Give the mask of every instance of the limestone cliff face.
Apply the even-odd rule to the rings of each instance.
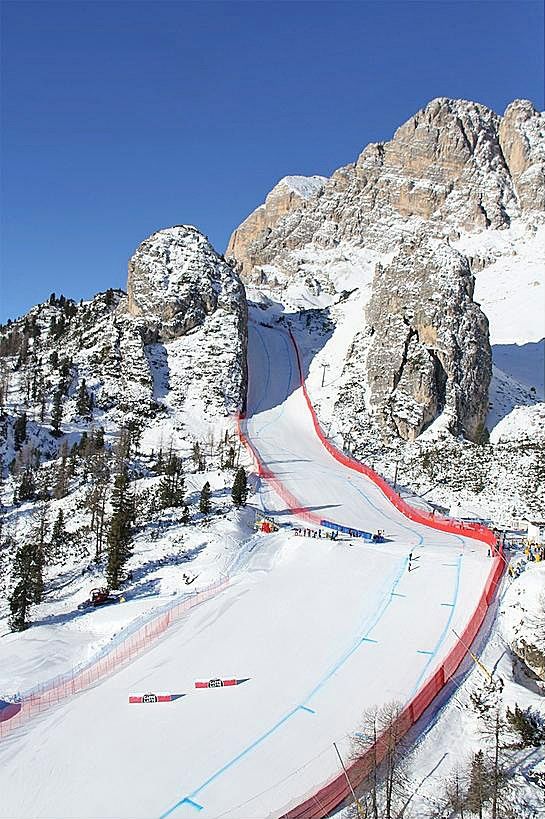
[[[230,239],[226,253],[227,258],[236,260],[238,270],[243,274],[251,274],[252,258],[248,250],[256,238],[267,235],[276,225],[284,215],[297,208],[304,207],[306,202],[319,195],[327,179],[320,176],[305,177],[301,176],[288,176],[280,180],[267,196],[265,202],[250,214],[233,233]]]
[[[499,129],[500,144],[511,176],[521,211],[545,210],[545,113],[539,113],[528,100],[516,100],[507,107]]]
[[[466,258],[446,244],[433,244],[424,239],[404,242],[398,254],[387,267],[377,266],[367,318],[372,338],[367,358],[367,378],[371,411],[386,435],[394,433],[407,440],[413,440],[444,411],[452,434],[462,433],[471,440],[478,441],[484,429],[488,400],[488,389],[491,377],[491,352],[488,337],[488,322],[481,310],[472,300],[473,278]]]
[[[297,253],[309,244],[329,249],[344,241],[385,252],[409,233],[425,228],[429,236],[445,237],[455,236],[459,230],[474,231],[509,226],[511,219],[531,210],[544,211],[543,197],[543,115],[536,112],[530,102],[518,101],[509,106],[503,119],[485,106],[468,101],[439,98],[432,101],[400,127],[389,142],[368,145],[354,164],[338,169],[316,195],[303,201],[285,199],[283,208],[276,211],[273,219],[266,218],[266,206],[261,206],[233,233],[227,253],[237,261],[246,279],[258,282],[270,279],[273,267],[292,276],[297,270]]]

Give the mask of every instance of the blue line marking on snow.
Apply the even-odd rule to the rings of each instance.
[[[395,592],[391,592],[391,596],[394,597],[405,598],[406,596],[406,595],[401,593]]]
[[[280,336],[286,349],[289,372],[284,398],[279,405],[279,412],[263,424],[260,428],[255,430],[255,436],[259,435],[268,427],[279,419],[283,415],[285,408],[285,402],[289,396],[290,390],[292,384],[293,370],[292,360],[287,339],[283,333]],[[271,369],[271,363],[269,354],[260,332],[256,330],[258,336],[263,346],[267,359],[268,372],[270,373]],[[265,392],[259,404],[260,406],[265,399],[266,394]],[[251,415],[256,415],[255,410]]]
[[[458,563],[443,563],[440,565],[447,567],[458,567]],[[462,555],[458,556],[461,557],[461,556]]]
[[[444,602],[440,604],[442,605],[440,606],[449,607],[453,607],[455,606],[455,602],[452,602],[448,603]]]
[[[270,382],[271,369],[271,365],[270,358],[267,351],[265,344],[261,335],[256,328],[256,333],[262,345],[266,355],[267,359],[267,370],[265,384],[263,390],[262,395],[255,408],[253,408],[252,415],[257,414],[265,400]]]
[[[426,674],[430,665],[436,656],[450,628],[454,613],[455,607],[459,593],[462,558],[460,554],[456,565],[457,567],[454,596],[454,604],[450,608],[447,620],[434,649],[429,659],[425,665],[414,686],[409,696],[409,701],[414,696]]]
[[[189,798],[185,798],[182,803],[186,803],[198,810],[203,810],[203,806],[201,805]]]
[[[376,644],[378,643],[378,641],[367,637],[363,637],[360,642],[366,642]]]
[[[319,682],[312,690],[302,703],[290,711],[269,729],[213,774],[202,784],[160,816],[160,819],[165,819],[184,802],[191,801],[210,784],[257,747],[296,714],[301,710],[313,710],[305,706],[310,700],[345,663],[356,651],[364,641],[372,642],[372,640],[365,640],[370,632],[376,627],[391,603],[391,593],[387,592],[385,601],[376,614],[363,639],[359,638],[349,650],[337,661],[333,667]],[[407,558],[403,558],[398,572],[391,588],[395,588],[403,576],[408,562]]]
[[[347,481],[357,493],[364,497],[368,504],[373,507],[376,511],[388,520],[391,520],[384,511],[379,508],[376,504],[372,502],[365,492],[356,486],[351,480],[347,480]],[[396,524],[401,528],[404,529],[417,537],[418,541],[414,546],[419,546],[423,544],[423,535],[422,535],[410,527],[396,520]]]
[[[260,744],[300,710],[299,705],[288,713],[267,731],[264,733],[223,766],[198,787],[187,796],[180,800],[166,812],[160,815],[160,819],[165,819],[177,808],[186,802],[193,802],[193,797],[196,796],[210,784]]]
[[[358,641],[349,649],[341,657],[311,691],[303,702],[308,703],[312,698],[337,672],[345,663],[357,650],[364,641],[370,642],[368,636],[378,624],[384,615],[391,603],[391,594],[387,592],[387,597],[379,609],[363,637],[358,639]],[[392,588],[396,587],[404,573],[408,560],[403,558],[400,569],[393,583]]]
[[[434,652],[429,650],[417,650],[417,653],[427,655],[432,655],[433,657]]]
[[[304,705],[300,705],[299,707],[300,709],[312,714],[316,714],[316,711],[313,709],[309,707]]]

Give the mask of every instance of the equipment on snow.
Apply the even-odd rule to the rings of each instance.
[[[114,595],[111,595],[110,590],[106,587],[101,587],[99,588],[95,588],[91,590],[90,597],[82,603],[78,605],[78,609],[80,610],[92,607],[97,607],[103,605],[120,602],[120,598]]]

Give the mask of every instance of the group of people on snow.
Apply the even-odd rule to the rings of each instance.
[[[316,529],[304,528],[295,528],[294,532],[296,536],[315,537],[321,538],[323,537],[332,540],[336,540],[338,536],[338,531],[325,531],[323,535],[320,527],[317,531]]]

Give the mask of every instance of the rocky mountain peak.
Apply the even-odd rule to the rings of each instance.
[[[517,100],[509,106],[503,118],[481,103],[442,97],[433,100],[398,128],[391,140],[368,145],[354,163],[338,169],[321,187],[318,193],[301,201],[297,196],[278,197],[282,207],[262,205],[234,231],[227,251],[247,279],[260,282],[293,276],[297,272],[300,253],[307,247],[334,248],[342,242],[380,252],[390,252],[406,234],[424,229],[428,235],[443,238],[463,232],[475,233],[491,228],[507,228],[513,220],[528,212],[545,210],[545,146],[544,115],[537,112],[530,101]],[[275,202],[277,194],[273,191],[270,195]]]
[[[134,316],[144,316],[149,327],[163,340],[173,339],[185,334],[200,324],[220,306],[230,312],[245,301],[243,287],[238,276],[219,254],[213,248],[206,237],[195,226],[181,225],[158,231],[142,242],[130,260],[128,267],[128,312]]]

